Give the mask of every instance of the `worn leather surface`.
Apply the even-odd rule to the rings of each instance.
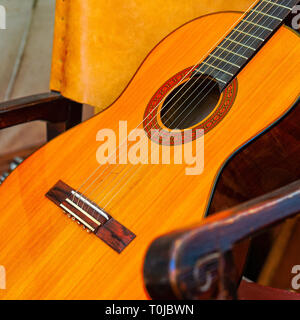
[[[245,11],[254,0],[153,0],[149,1],[139,0],[116,0],[112,1],[100,0],[57,0],[51,83],[51,89],[59,91],[65,96],[76,101],[96,106],[101,110],[108,106],[119,96],[151,49],[168,34],[183,24],[199,16],[218,11],[225,11],[230,10]],[[243,281],[239,290],[239,299],[270,299],[274,300],[293,299],[300,299],[300,295],[290,292],[263,286]]]
[[[116,0],[112,1],[100,0],[57,0],[51,84],[51,89],[59,91],[65,96],[76,101],[89,104],[103,109],[113,102],[124,89],[146,56],[156,44],[171,32],[183,24],[199,16],[214,12],[232,10],[245,11],[255,0],[153,0],[149,1],[139,0]]]

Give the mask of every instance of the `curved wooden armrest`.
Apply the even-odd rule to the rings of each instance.
[[[52,92],[35,95],[0,103],[0,130],[5,128],[32,121],[41,120],[46,121],[50,124],[48,127],[48,139],[52,138],[62,131],[66,130],[81,122],[82,112],[82,105],[65,98],[58,93]],[[65,122],[65,125],[63,129],[57,127],[55,124],[60,124]]]
[[[146,255],[144,266],[144,276],[146,287],[151,297],[155,299],[229,299],[236,298],[240,277],[236,271],[232,251],[233,247],[242,240],[252,236],[281,221],[291,217],[300,212],[300,180],[287,186],[233,208],[211,216],[203,221],[200,225],[183,230],[173,232],[158,238],[151,244]]]

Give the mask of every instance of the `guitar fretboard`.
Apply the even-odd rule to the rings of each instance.
[[[213,76],[219,83],[221,90],[223,90],[266,42],[271,35],[278,29],[285,19],[290,13],[299,0],[261,0],[248,12],[238,25],[236,25],[217,47],[212,51],[196,70],[195,73],[205,74]]]

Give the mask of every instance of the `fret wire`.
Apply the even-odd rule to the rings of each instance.
[[[271,29],[271,31],[274,31],[276,29],[276,27],[278,27],[279,24],[276,27],[274,27],[274,30]],[[257,45],[257,49],[262,45]],[[222,83],[227,83],[225,81],[221,81]],[[261,32],[260,34],[262,34]],[[246,31],[246,28],[245,28]],[[237,39],[237,38],[234,38]],[[242,38],[242,39],[244,39]],[[261,3],[260,3],[261,4]],[[275,10],[276,10],[276,9]],[[254,43],[254,42],[253,42]],[[217,46],[218,47],[218,46]],[[219,48],[218,49],[219,49]]]
[[[231,39],[227,37],[225,37],[225,40],[233,42],[247,48],[252,50],[255,51],[256,51],[256,49],[241,43],[237,41]]]
[[[216,80],[224,84],[227,84],[227,82],[222,80],[217,77],[215,77]]]
[[[245,34],[249,36],[258,39],[256,40],[264,41],[264,39],[251,34],[239,29],[237,29],[240,27],[242,27],[244,22],[247,23],[252,24],[259,27],[269,31],[273,31],[273,29],[269,28],[259,24],[256,24],[255,22],[247,20],[246,17],[239,23],[241,24],[236,27],[239,27],[233,29],[233,32],[239,32],[243,34]],[[250,10],[252,11],[248,16],[250,19],[252,14],[257,13],[255,17],[257,17],[257,14],[261,14],[282,21],[283,20],[279,18],[265,13],[261,11],[254,9]],[[236,43],[247,48],[251,50],[256,51],[256,49],[250,46],[247,46],[240,42],[226,37],[225,39],[232,42]],[[261,4],[263,3],[258,3],[258,8]]]
[[[221,49],[225,51],[227,51],[235,55],[240,56],[240,57],[245,59],[248,60],[249,58],[233,51],[226,48],[222,47],[220,45],[215,48],[217,48]]]
[[[200,64],[203,64],[208,65],[208,66],[220,71],[221,71],[231,76],[233,76],[235,75],[231,73],[215,66],[210,64],[210,63],[204,61]],[[200,71],[201,70],[197,69],[198,70]]]
[[[255,25],[256,26],[272,32],[273,32],[273,29],[267,27],[259,24],[257,24],[252,21],[250,21],[246,19],[245,19],[240,23],[244,23],[244,22]]]
[[[86,183],[94,177],[96,173],[99,169],[101,167],[97,167],[95,171],[90,175],[88,177],[79,187],[76,191],[82,190],[82,189],[86,184]],[[93,179],[91,184],[88,186],[84,188],[84,192],[85,191],[93,185],[98,178],[94,179]],[[198,65],[194,65],[192,70],[194,69],[195,71],[195,67]],[[189,73],[192,74],[192,71]],[[250,9],[246,10],[249,11],[249,10]],[[180,84],[182,82],[181,80]],[[161,103],[162,102],[158,103],[161,104]],[[250,8],[252,7],[251,5]],[[186,78],[185,76],[184,79]],[[103,172],[102,173],[103,175]]]
[[[232,65],[238,68],[240,68],[240,66],[234,63],[221,58],[222,57],[219,57],[213,54],[208,55],[211,56],[224,62]]]
[[[259,44],[257,48],[261,47],[260,46]],[[277,26],[278,28],[278,25]],[[275,28],[274,29],[275,31]],[[194,108],[193,107],[193,109],[194,109]]]
[[[262,45],[257,45],[257,50],[260,46]],[[279,23],[275,28],[274,26],[274,31],[276,28],[277,26],[278,28]],[[261,2],[258,3],[261,4]],[[236,37],[235,39],[237,39]],[[272,29],[272,31],[273,31],[273,30]],[[242,37],[242,39],[243,39],[243,38]],[[253,43],[254,43],[254,42],[253,41]],[[253,52],[253,54],[254,54],[254,53]],[[223,80],[223,82],[224,82],[224,81]]]
[[[248,36],[255,38],[261,41],[265,41],[265,39],[261,38],[256,36],[243,31],[238,29],[234,28],[233,31],[242,33],[247,35]]]
[[[259,11],[255,9],[252,9],[251,11],[264,15],[277,20],[280,21],[284,20],[278,17],[274,16],[273,16],[269,14]]]
[[[244,34],[248,36],[256,39],[263,42],[265,41],[265,39],[239,29],[243,27],[243,22],[250,24],[257,26],[256,27],[264,29],[270,32],[274,31],[274,30],[266,26],[260,24],[253,21],[248,20],[248,18],[252,18],[252,15],[254,15],[253,20],[258,17],[259,14],[272,18],[279,21],[283,20],[278,17],[265,13],[262,11],[256,9],[264,10],[267,5],[265,4],[264,8],[259,8],[263,3],[268,3],[275,4],[267,0],[263,0],[258,3],[256,7],[255,7],[249,11],[248,16],[245,16],[243,20],[240,21],[239,25],[236,26],[228,36],[224,38],[224,41],[229,41],[237,44],[245,48],[255,51],[258,49],[253,47],[245,44],[236,40],[240,36],[236,36],[233,40],[229,37],[234,36],[234,32],[238,32],[240,35]],[[221,53],[212,54],[209,55],[208,62],[211,57],[215,58],[215,61],[212,61],[212,64],[207,62],[203,61],[203,63],[215,69],[223,72],[232,76],[234,76],[232,73],[228,72],[223,69],[215,67],[213,64],[217,59],[229,65],[236,67],[240,69],[241,67],[236,64],[217,56],[217,55]],[[248,57],[237,53],[233,51],[223,47],[220,45],[215,48],[218,50],[226,51],[242,58],[248,60]],[[285,7],[283,8],[291,10],[291,8]],[[196,71],[201,72],[200,68]],[[220,82],[225,83],[224,80]],[[259,30],[255,30],[256,33]],[[218,79],[219,82],[222,79]],[[244,28],[246,31],[247,27]],[[243,40],[244,38],[240,39]]]
[[[80,189],[81,189],[83,185],[84,185],[85,185],[88,180],[89,182],[90,177],[88,177],[88,178],[83,184],[82,186],[81,184]],[[106,206],[113,200],[112,198],[109,202],[109,203],[106,204]],[[94,174],[93,172],[92,177]],[[118,194],[120,191],[119,189]],[[226,82],[222,81],[223,82],[225,83]],[[91,182],[94,183],[94,182],[95,181]],[[114,198],[116,196],[115,194]],[[98,168],[97,169],[98,171]]]
[[[273,31],[273,29],[264,26],[248,20],[245,18],[251,18],[253,14],[257,13],[256,14],[254,18],[258,17],[258,14],[260,14],[271,17],[278,20],[282,21],[282,20],[278,18],[268,14],[265,14],[264,12],[253,9],[249,12],[249,13],[248,17],[245,17],[236,28],[233,29],[232,33],[227,36],[224,40],[232,42],[240,45],[251,50],[255,51],[258,49],[253,48],[233,39],[227,38],[234,34],[234,32],[239,32],[240,34],[244,34],[248,36],[256,39],[261,41],[265,41],[266,40],[262,38],[251,34],[237,28],[244,26],[242,24],[245,22],[259,27],[266,30],[271,31]],[[210,56],[220,60],[221,61],[239,68],[240,69],[241,67],[236,64],[230,62],[223,59],[212,54],[210,54]],[[217,46],[218,49],[224,50],[248,60],[248,58],[242,55],[236,53],[228,49],[226,49],[220,46]],[[206,62],[203,62],[203,64],[206,64],[218,70],[223,71],[223,72],[231,75],[230,73],[225,71],[225,70],[217,68],[210,64]],[[258,6],[262,5],[263,0],[262,2],[258,3],[257,7],[255,7],[260,9],[260,7]],[[265,4],[265,6],[263,9],[267,6]],[[239,38],[237,36],[235,39]]]
[[[253,20],[258,17],[259,14],[281,21],[283,20],[273,15],[271,15],[264,12],[256,9],[264,10],[267,6],[266,2],[268,3],[274,4],[269,1],[260,1],[254,9],[250,10],[248,15],[242,20],[238,26],[232,30],[231,34],[230,34],[223,40],[235,43],[250,50],[255,51],[258,49],[248,46],[241,42],[237,40],[238,36],[233,39],[229,37],[234,36],[234,32],[238,32],[240,35],[244,34],[248,36],[256,39],[263,42],[265,41],[265,39],[239,29],[243,27],[243,22],[254,25],[260,28],[267,30],[270,32],[274,31],[271,28],[264,26],[253,21],[248,20],[248,16],[250,18],[254,15]],[[216,55],[210,53],[210,57],[214,57],[215,61],[212,61],[212,66],[210,63],[204,62],[203,63],[223,72],[231,75],[231,73],[227,72],[223,69],[217,68],[213,66],[217,59],[229,65],[231,65],[240,69],[241,67],[236,64],[226,60],[220,57],[217,57],[217,52]],[[220,46],[215,47],[220,50],[224,50],[240,57],[248,60],[248,58],[240,54],[238,54],[231,50],[224,48]],[[264,6],[263,9],[259,6]],[[255,30],[256,33],[259,30]],[[246,30],[247,27],[243,28]],[[272,6],[272,8],[276,6]],[[208,57],[208,61],[210,61],[209,59]]]
[[[271,1],[266,0],[262,0],[262,2],[266,2],[271,4],[276,5],[283,8],[290,10],[292,10],[292,8],[286,6],[281,4],[275,3]]]

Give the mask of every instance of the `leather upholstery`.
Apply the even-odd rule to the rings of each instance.
[[[189,21],[199,16],[213,12],[230,10],[245,11],[255,0],[153,0],[149,1],[139,0],[116,0],[112,1],[100,0],[57,0],[51,84],[51,89],[59,91],[65,96],[76,101],[89,104],[103,109],[113,102],[124,89],[145,57],[156,44],[176,28]]]
[[[183,24],[199,16],[218,11],[245,11],[255,0],[153,0],[149,1],[139,0],[116,0],[112,1],[100,0],[57,0],[51,81],[51,89],[62,93],[65,97],[95,106],[102,110],[114,101],[122,92],[146,56],[156,44],[171,32]],[[279,300],[283,299],[300,300],[300,295],[287,291],[265,287],[256,284],[243,281],[239,289],[239,299],[266,299]]]

